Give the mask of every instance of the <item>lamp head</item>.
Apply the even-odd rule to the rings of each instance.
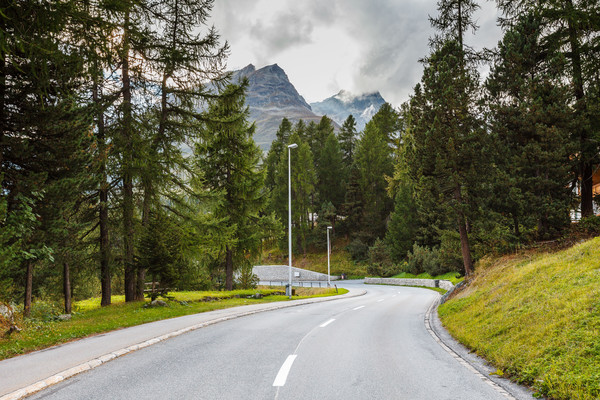
[[[293,148],[297,148],[299,146],[295,143],[293,143],[287,146],[287,147],[291,149]]]
[[[332,226],[327,226],[327,229],[332,229]]]

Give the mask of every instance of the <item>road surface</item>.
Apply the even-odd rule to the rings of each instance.
[[[488,400],[513,398],[502,393],[462,364],[437,342],[426,328],[424,316],[439,294],[429,290],[407,287],[359,285],[367,289],[367,295],[265,312],[218,323],[159,343],[119,358],[42,391],[30,398],[35,399],[228,399],[434,399]]]

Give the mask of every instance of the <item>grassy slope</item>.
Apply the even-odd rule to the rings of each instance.
[[[510,256],[482,264],[476,271],[475,277],[469,286],[440,308],[439,313],[444,324],[454,336],[515,379],[533,386],[540,394],[557,399],[600,399],[600,238],[596,238],[566,250],[551,254],[542,254]]]
[[[45,348],[72,340],[104,332],[169,318],[244,305],[278,301],[289,301],[288,297],[275,294],[283,292],[284,288],[263,289],[259,290],[241,290],[229,292],[169,292],[178,301],[168,301],[169,307],[144,308],[143,305],[149,301],[124,303],[124,296],[112,296],[113,305],[106,307],[100,307],[100,298],[81,301],[74,304],[75,312],[71,320],[65,321],[48,320],[42,312],[38,312],[37,318],[21,319],[18,324],[23,330],[18,333],[14,333],[9,337],[0,337],[0,360],[31,351]],[[305,288],[298,288],[292,301],[309,297],[318,297],[336,295],[335,289]],[[258,292],[262,293],[265,297],[260,299],[244,298]],[[347,289],[339,289],[339,294],[347,293]],[[179,304],[180,300],[188,304]],[[36,312],[34,303],[33,316]],[[236,295],[242,298],[231,297]]]

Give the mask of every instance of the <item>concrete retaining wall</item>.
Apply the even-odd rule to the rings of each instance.
[[[454,286],[450,281],[444,280],[424,279],[390,278],[365,278],[365,284],[384,284],[388,285],[411,286],[438,287],[450,291]]]
[[[261,282],[272,281],[289,281],[289,266],[285,265],[269,265],[267,266],[253,266],[253,273],[256,274]],[[292,267],[292,279],[294,282],[311,281],[327,281],[327,274],[324,274],[303,269],[294,267]],[[336,280],[340,278],[337,276],[331,276],[330,280]]]

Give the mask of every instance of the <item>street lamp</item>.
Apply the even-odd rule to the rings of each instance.
[[[288,226],[289,230],[288,233],[288,239],[289,245],[288,247],[289,251],[288,255],[289,261],[289,299],[292,299],[292,222],[291,199],[291,149],[299,147],[296,143],[294,143],[287,146],[288,148],[288,201]]]
[[[327,252],[328,272],[328,287],[330,287],[330,243],[329,232],[332,228],[331,226],[327,226]]]

